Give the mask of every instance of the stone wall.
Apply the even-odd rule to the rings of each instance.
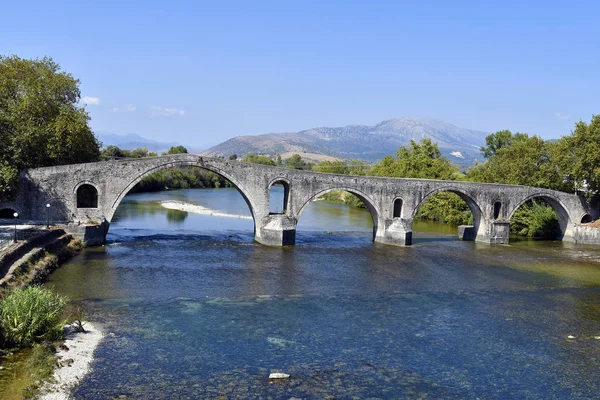
[[[583,225],[578,225],[574,227],[574,241],[577,243],[600,244],[600,229]]]

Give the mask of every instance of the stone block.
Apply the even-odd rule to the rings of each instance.
[[[470,225],[460,225],[458,228],[458,237],[460,240],[469,241],[474,241],[476,237],[476,234],[475,227]]]

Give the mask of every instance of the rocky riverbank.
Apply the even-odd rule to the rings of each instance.
[[[83,248],[83,244],[61,229],[54,229],[47,231],[41,231],[25,240],[13,244],[0,252],[0,288],[15,286],[26,286],[32,283],[42,283],[50,273],[62,263],[76,254]]]

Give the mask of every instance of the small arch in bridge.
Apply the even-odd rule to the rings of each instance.
[[[0,219],[12,219],[16,218],[14,216],[15,212],[17,212],[16,210],[9,208],[4,208],[0,210]]]
[[[290,188],[288,182],[284,180],[277,180],[272,182],[269,188],[269,214],[286,214],[288,208],[289,194]],[[284,188],[283,189],[283,196],[280,192],[280,187]]]
[[[394,200],[393,209],[393,218],[399,218],[401,217],[403,202],[401,198],[398,198]]]
[[[77,208],[98,208],[98,191],[93,185],[89,184],[83,184],[77,188],[77,194],[76,192],[77,200]]]
[[[501,209],[502,205],[501,202],[497,201],[494,204],[494,208],[493,217],[495,220],[499,219],[499,218],[501,214]]]
[[[589,223],[593,222],[593,219],[591,215],[590,214],[586,214],[582,217],[581,222],[582,223]]]

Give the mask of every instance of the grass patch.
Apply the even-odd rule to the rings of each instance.
[[[39,286],[31,286],[29,287],[12,289],[0,303],[0,327],[5,343],[22,347],[26,347],[42,341],[51,341],[63,339],[63,322],[61,318],[66,302],[63,297]]]

